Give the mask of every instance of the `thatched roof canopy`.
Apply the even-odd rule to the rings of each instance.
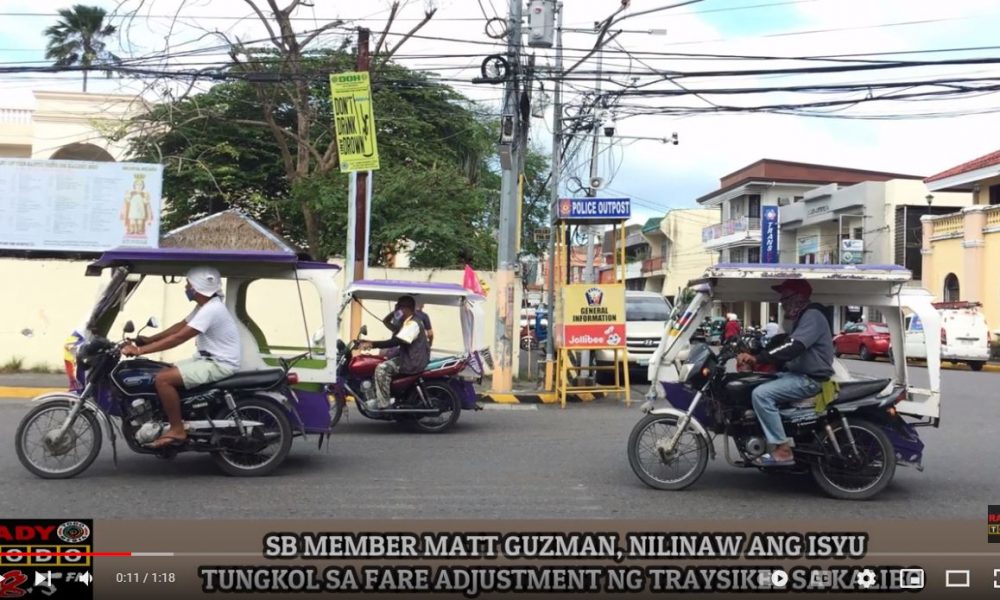
[[[279,236],[237,209],[233,209],[213,214],[171,231],[161,236],[159,244],[160,248],[185,248],[198,249],[278,251],[299,254],[300,250]]]

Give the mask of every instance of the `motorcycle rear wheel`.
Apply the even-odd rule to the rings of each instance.
[[[422,432],[431,433],[441,433],[451,428],[459,419],[461,412],[461,402],[450,386],[445,383],[428,383],[421,386],[428,403],[435,408],[442,409],[441,415],[418,417],[412,420],[413,425]],[[413,388],[410,405],[422,406],[416,388]]]
[[[826,494],[834,498],[849,500],[867,500],[882,492],[890,483],[894,475],[896,464],[895,451],[888,437],[877,425],[861,419],[853,419],[848,422],[861,458],[849,460],[832,457],[834,451],[829,440],[824,439],[824,449],[830,457],[824,457],[813,463],[811,469],[813,477]],[[846,454],[849,443],[842,426],[838,424],[833,428],[838,444]]]
[[[628,458],[631,467],[640,480],[654,489],[677,491],[687,488],[699,479],[706,469],[709,456],[709,451],[707,443],[703,436],[689,427],[682,433],[675,450],[675,455],[665,460],[656,446],[657,442],[662,439],[669,439],[677,429],[678,419],[677,415],[663,415],[649,414],[634,426],[628,441]],[[692,455],[693,460],[691,466],[676,476],[660,476],[655,467],[670,467],[683,458]]]
[[[70,400],[55,400],[36,406],[22,419],[16,431],[15,438],[16,453],[21,464],[29,471],[40,478],[49,479],[64,479],[71,478],[85,471],[99,455],[102,442],[102,430],[97,418],[89,409],[83,408],[64,438],[56,443],[46,443],[45,435],[61,426],[72,410]],[[76,456],[75,460],[57,467],[40,464],[39,460],[47,458],[55,458],[68,455]],[[32,426],[47,418],[48,422],[42,425],[39,438],[32,441]],[[38,446],[42,454],[40,459],[34,458],[31,446]],[[73,452],[89,438],[89,446],[84,447],[81,453]]]
[[[225,408],[219,415],[219,419],[232,419],[234,413],[238,412],[242,420],[263,421],[264,427],[258,430],[261,441],[272,440],[265,448],[274,447],[274,453],[258,461],[260,452],[254,453],[231,451],[215,451],[211,453],[216,464],[226,475],[244,477],[256,477],[268,475],[278,468],[284,461],[289,453],[292,443],[292,431],[290,423],[283,409],[271,401],[254,398],[237,401],[235,412]]]

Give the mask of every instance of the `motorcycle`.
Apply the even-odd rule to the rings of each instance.
[[[331,427],[339,421],[346,410],[348,397],[354,398],[357,409],[365,418],[411,424],[420,432],[439,433],[452,429],[464,410],[480,410],[473,382],[491,373],[492,361],[483,336],[485,299],[473,292],[455,284],[360,280],[347,286],[341,312],[352,302],[364,300],[372,304],[383,301],[393,304],[400,295],[411,295],[427,306],[456,308],[465,351],[431,359],[424,373],[397,377],[390,387],[395,402],[389,409],[369,410],[365,401],[375,398],[374,371],[387,358],[377,354],[357,353],[358,346],[368,333],[367,325],[361,326],[358,338],[346,344],[337,339],[337,381],[324,387],[333,402],[333,415]],[[316,338],[317,345],[323,345],[324,339]],[[384,322],[372,313],[377,322]]]
[[[924,445],[917,433],[917,427],[940,425],[940,347],[937,339],[928,338],[927,386],[913,385],[908,376],[903,345],[903,309],[938,322],[929,291],[905,285],[912,278],[909,271],[896,265],[864,265],[847,268],[836,265],[790,265],[722,264],[708,268],[703,277],[689,283],[696,293],[675,326],[666,331],[650,362],[648,376],[652,384],[642,409],[643,416],[630,432],[627,450],[629,465],[642,482],[657,489],[681,490],[695,483],[702,475],[710,458],[716,458],[715,438],[722,435],[726,462],[736,467],[810,474],[827,495],[835,498],[861,500],[875,497],[890,484],[897,466],[912,466],[921,471]],[[881,311],[890,329],[895,356],[892,377],[880,378],[852,375],[836,357],[832,364],[837,391],[830,403],[815,403],[813,398],[779,408],[786,433],[795,440],[795,466],[759,467],[752,462],[767,452],[768,445],[752,405],[751,393],[758,386],[777,377],[772,368],[727,365],[742,352],[757,353],[765,342],[756,334],[745,335],[722,346],[717,354],[704,343],[692,343],[699,320],[711,312],[713,302],[774,302],[773,286],[789,278],[807,279],[813,288],[812,301],[827,306],[863,304]],[[781,343],[781,333],[767,340],[767,347]],[[655,405],[664,398],[669,406]]]
[[[120,350],[130,339],[115,342],[96,334],[77,349],[76,358],[84,388],[78,395],[59,394],[47,399],[27,413],[18,426],[15,437],[17,456],[24,467],[38,477],[49,479],[71,478],[83,472],[94,462],[102,447],[102,422],[114,443],[115,431],[109,417],[118,415],[121,436],[132,451],[170,459],[183,452],[209,453],[222,472],[234,476],[264,476],[276,470],[289,454],[293,437],[290,406],[294,399],[289,386],[298,380],[289,368],[309,353],[282,362],[281,368],[236,373],[220,381],[183,391],[181,395],[182,414],[188,436],[184,443],[155,449],[145,446],[161,436],[169,426],[154,386],[155,374],[170,364],[142,358],[124,359]],[[124,334],[135,332],[134,324],[129,320],[124,327]],[[156,320],[151,318],[146,327],[157,327]]]
[[[731,348],[724,348],[718,356],[705,344],[693,348],[681,374],[682,385],[694,394],[685,398],[675,390],[671,398],[674,409],[652,409],[651,405],[643,408],[647,415],[635,425],[629,438],[628,453],[630,464],[641,480],[652,487],[667,490],[682,490],[699,479],[715,451],[710,434],[724,436],[725,458],[734,467],[754,467],[753,460],[767,452],[767,442],[751,401],[752,389],[776,377],[772,374],[727,371],[727,363],[737,355]],[[842,383],[838,397],[822,412],[817,412],[812,405],[782,409],[781,414],[786,433],[795,440],[796,467],[779,467],[785,471],[811,474],[827,495],[842,499],[869,499],[884,490],[893,477],[896,465],[896,449],[890,434],[909,444],[919,441],[915,431],[895,412],[895,405],[906,397],[905,387],[893,385],[889,379]],[[739,455],[736,460],[730,455],[730,439]]]
[[[346,345],[338,340],[338,382],[335,386],[334,395],[339,406],[345,404],[347,396],[355,397],[357,410],[369,419],[412,423],[418,430],[429,433],[439,433],[450,429],[459,419],[463,404],[453,385],[457,383],[454,379],[467,365],[467,359],[461,358],[431,362],[423,373],[396,377],[391,385],[392,398],[397,399],[390,408],[374,411],[366,407],[366,401],[375,399],[374,376],[376,368],[387,359],[383,356],[370,354],[354,354],[361,342],[360,337]],[[362,325],[361,336],[367,335],[367,328]]]

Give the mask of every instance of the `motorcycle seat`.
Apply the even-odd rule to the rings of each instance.
[[[270,368],[258,370],[237,372],[223,379],[200,386],[191,391],[213,388],[230,389],[263,388],[268,388],[280,382],[285,377],[283,369],[279,368]]]
[[[840,403],[859,399],[876,394],[886,387],[891,383],[892,379],[876,379],[872,380],[839,382],[840,390],[835,402]]]

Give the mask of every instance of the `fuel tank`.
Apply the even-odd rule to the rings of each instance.
[[[348,365],[349,376],[358,379],[370,379],[374,377],[375,370],[377,366],[384,362],[385,358],[380,356],[366,355],[363,354],[352,357]]]
[[[117,388],[125,395],[132,396],[155,394],[154,377],[160,371],[171,366],[170,364],[141,358],[137,358],[132,360],[122,361],[114,369],[111,374],[111,378]]]

